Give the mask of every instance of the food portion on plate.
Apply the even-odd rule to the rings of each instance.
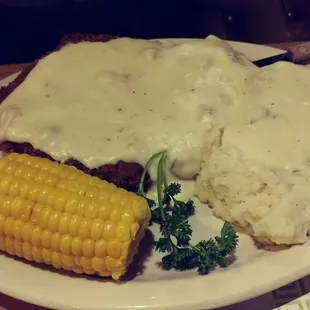
[[[147,192],[152,185],[157,188],[158,208],[151,211],[161,226],[162,238],[156,242],[157,249],[172,255],[179,253],[174,246],[174,238],[186,236],[186,242],[176,245],[188,247],[178,259],[166,261],[168,267],[178,267],[191,259],[196,268],[202,267],[197,263],[201,257],[197,253],[205,250],[210,244],[200,247],[190,246],[191,228],[173,220],[173,212],[177,213],[177,208],[167,211],[169,204],[187,206],[181,199],[187,200],[195,196],[213,210],[214,214],[226,221],[221,236],[213,240],[213,258],[220,252],[216,246],[230,237],[231,241],[222,253],[225,258],[236,247],[237,239],[229,223],[235,224],[262,244],[293,244],[304,243],[310,226],[310,191],[310,143],[308,138],[310,113],[310,92],[307,86],[310,74],[309,68],[281,62],[262,68],[257,67],[227,43],[212,36],[204,40],[189,40],[183,43],[170,40],[145,40],[82,36],[66,41],[56,50],[31,65],[14,82],[0,91],[0,150],[6,153],[17,153],[46,158],[61,163],[58,167],[72,166],[86,173],[97,184],[100,178],[125,189],[122,193],[129,196],[128,190],[143,196],[153,205]],[[123,274],[132,258],[126,251],[125,253],[114,278]],[[146,214],[135,221],[144,229],[148,221]],[[185,193],[183,199],[173,182],[182,183]],[[115,226],[123,215],[115,208]],[[186,212],[182,215],[185,223],[193,212]],[[140,241],[132,238],[133,249]],[[132,199],[142,199],[146,203],[145,199],[132,194]],[[164,175],[159,170],[167,166]],[[222,266],[221,256],[216,263]],[[180,225],[186,232],[177,229]],[[155,160],[149,165],[150,157]],[[79,186],[72,184],[74,190]],[[12,171],[20,171],[15,167]]]
[[[72,167],[29,155],[12,153],[0,160],[0,250],[27,260],[51,265],[55,268],[91,275],[96,274],[102,277],[111,277],[116,280],[125,274],[138,249],[139,243],[142,238],[149,223],[151,212],[146,200],[140,196],[117,187],[113,184],[88,175]]]

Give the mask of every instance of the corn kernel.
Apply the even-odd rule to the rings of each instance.
[[[115,222],[108,220],[105,222],[103,234],[105,240],[109,241],[115,239],[116,235],[116,226]]]
[[[125,193],[122,197],[121,201],[120,202],[121,205],[125,207],[129,205],[130,205],[131,201],[132,201],[132,197],[131,193]]]
[[[89,178],[88,176],[88,180],[87,183],[92,186],[95,186],[100,188],[100,185],[104,185],[108,183],[105,181],[102,182],[98,177],[93,177]]]
[[[80,259],[80,263],[81,267],[85,268],[84,269],[84,271],[87,270],[92,270],[91,259],[83,256]]]
[[[53,211],[50,207],[45,207],[44,209],[41,205],[40,208],[40,217],[39,224],[42,229],[46,229],[48,226],[48,222],[49,218]]]
[[[128,223],[121,221],[117,223],[116,228],[116,236],[118,240],[123,241],[127,241],[131,239],[131,235],[130,228],[133,224],[129,225]]]
[[[31,167],[37,167],[35,166],[39,163],[38,162],[35,157],[28,156],[26,155],[24,160],[24,164],[25,164]]]
[[[55,165],[51,166],[50,173],[54,174],[59,175],[60,172],[62,168],[61,167],[61,166],[56,163]]]
[[[122,265],[121,261],[110,257],[106,257],[106,266],[108,270],[112,271],[116,271],[120,269]]]
[[[115,204],[119,204],[123,197],[126,192],[124,189],[120,188],[118,190],[113,193],[110,199],[111,202]]]
[[[30,243],[28,242],[24,242],[22,246],[24,255],[31,256],[32,256],[32,247]]]
[[[5,194],[0,193],[0,206],[2,206],[5,201],[6,200],[8,196],[4,195]]]
[[[104,220],[108,220],[109,218],[112,207],[112,204],[110,202],[106,201],[102,201],[98,209],[98,214],[99,218],[103,219]]]
[[[32,230],[31,242],[33,246],[40,246],[41,244],[41,230],[39,226],[35,226],[37,227],[34,227],[33,232]]]
[[[79,274],[83,274],[84,272],[83,268],[79,267],[73,267],[72,269],[75,273]]]
[[[16,170],[18,163],[13,161],[9,161],[11,162],[7,162],[6,166],[4,168],[3,172],[6,174],[14,174],[12,173]]]
[[[14,198],[8,196],[5,200],[1,207],[1,214],[5,217],[7,217],[11,215],[11,211],[12,205]]]
[[[72,237],[69,235],[65,235],[61,237],[60,242],[60,251],[64,254],[71,254],[71,249]]]
[[[16,239],[14,239],[13,244],[14,249],[16,254],[18,257],[22,257],[23,255],[23,245],[21,241]]]
[[[73,236],[77,236],[79,231],[80,224],[83,218],[79,215],[75,214],[71,217],[69,229],[69,233]]]
[[[100,191],[99,194],[98,199],[103,202],[104,201],[109,201],[112,195],[112,191],[106,190],[108,191]]]
[[[22,234],[24,223],[23,224],[22,220],[15,220],[13,230],[13,235],[15,239],[22,240]],[[1,214],[0,216],[0,236],[1,234]]]
[[[84,273],[88,275],[94,275],[96,272],[92,269],[84,269]]]
[[[32,210],[30,218],[31,222],[35,225],[37,224],[38,226],[40,223],[41,214],[43,207],[39,204],[34,204]]]
[[[3,158],[1,162],[0,160],[0,171],[3,172],[7,164],[8,160],[5,158]]]
[[[2,176],[0,182],[0,192],[6,194],[9,192],[9,189],[11,185],[12,179],[13,181],[13,176],[11,175],[4,175],[6,176]]]
[[[6,250],[5,243],[5,237],[3,236],[1,237],[0,238],[0,249],[1,251],[5,251]]]
[[[5,219],[4,224],[4,234],[8,237],[13,237],[14,220],[12,217],[9,217]]]
[[[86,218],[82,218],[79,229],[78,235],[81,239],[85,239],[89,237],[90,237],[91,230],[91,226],[92,222],[90,219]]]
[[[46,201],[46,205],[50,207],[54,207],[55,198],[57,195],[57,191],[58,190],[54,189],[50,191],[47,197]]]
[[[38,195],[43,188],[43,185],[35,183],[32,183],[32,185],[29,192],[28,197],[28,199],[34,202],[37,202],[37,199]]]
[[[22,227],[22,237],[23,241],[28,242],[30,242],[32,234],[33,227],[31,223],[29,222],[25,223],[24,224]]]
[[[71,189],[71,191],[80,195],[81,196],[85,194],[90,187],[89,185],[85,184],[81,183],[83,184],[79,184],[79,186]]]
[[[107,243],[104,239],[100,239],[102,240],[97,241],[95,245],[95,255],[99,258],[105,258],[107,254]]]
[[[85,194],[85,196],[90,198],[97,199],[99,195],[99,189],[95,187],[90,187]]]
[[[20,181],[18,180],[13,180],[11,183],[11,185],[9,189],[9,195],[13,197],[19,196]]]
[[[51,248],[51,246],[53,234],[52,232],[48,230],[44,230],[42,233],[41,240],[41,244],[43,248],[47,248],[47,249]]]
[[[66,191],[60,191],[62,192],[58,193],[58,196],[55,196],[54,206],[53,206],[55,210],[62,211],[60,212],[64,211],[65,206],[67,198],[68,198],[70,193]]]
[[[83,244],[81,239],[78,237],[74,237],[72,241],[71,247],[71,251],[73,255],[78,256],[78,257],[82,255],[82,244]]]
[[[73,257],[74,256],[70,255],[63,254],[61,257],[61,259],[63,266],[68,268],[70,271],[75,266]]]
[[[51,162],[47,159],[46,158],[42,158],[39,164],[39,168],[44,171],[49,171],[51,167],[52,162]]]
[[[72,214],[75,214],[77,209],[78,201],[78,200],[80,196],[77,194],[73,193],[69,196],[65,206],[65,212]]]
[[[58,232],[63,235],[69,232],[70,224],[71,215],[70,215],[67,213],[62,213],[61,217],[60,218]]]
[[[89,199],[85,197],[81,196],[78,203],[77,208],[77,214],[82,215],[80,216],[84,216],[85,214],[85,212],[89,203]]]
[[[45,204],[48,198],[49,193],[51,190],[52,189],[48,187],[44,188],[44,186],[39,194],[38,192],[37,201],[38,203],[42,205],[46,205]]]
[[[93,257],[91,261],[92,267],[95,271],[100,273],[101,272],[106,271],[106,266],[105,259],[100,258],[96,257]]]
[[[76,178],[76,174],[74,172],[70,172],[67,176],[67,179],[70,180],[70,181],[75,179]]]
[[[11,214],[14,219],[18,219],[20,217],[21,213],[21,209],[23,208],[24,200],[24,199],[19,197],[15,197],[12,202],[11,207]]]
[[[58,230],[59,222],[61,214],[60,212],[56,211],[54,212],[53,212],[50,216],[48,220],[48,229],[52,231],[53,232],[57,232]]]
[[[94,201],[90,201],[88,204],[88,205],[85,211],[85,217],[92,219],[95,219],[98,215],[98,204]]]
[[[13,175],[19,177],[24,178],[25,173],[24,170],[25,170],[23,166],[24,165],[19,164],[16,168],[15,173],[14,171]]]
[[[43,171],[36,171],[35,178],[34,176],[34,181],[38,182],[39,183],[43,184],[45,179],[47,178],[47,173]]]
[[[81,267],[80,261],[80,257],[76,256],[73,256],[74,262],[77,267]]]
[[[58,181],[58,177],[55,175],[49,174],[45,180],[44,179],[44,183],[51,186],[55,186],[55,185]]]
[[[121,206],[116,207],[112,208],[111,212],[110,213],[109,219],[112,221],[117,222],[121,220],[123,214],[123,210]]]
[[[24,160],[24,154],[11,153],[9,154],[5,157],[3,159],[4,163],[5,162],[10,160],[20,162],[23,158]]]
[[[121,221],[123,222],[127,222],[125,223],[131,224],[135,222],[135,220],[132,210],[128,208],[125,209],[122,215]]]
[[[122,247],[121,243],[117,240],[113,240],[108,243],[108,248],[107,246],[108,255],[112,258],[118,259],[121,255],[121,247]]]
[[[114,271],[112,272],[111,275],[114,280],[119,280],[119,279],[122,274],[122,269],[118,269],[120,270]]]
[[[95,241],[96,241],[102,238],[103,233],[104,221],[98,218],[97,218],[93,220],[91,230],[91,238]]]
[[[110,277],[111,275],[111,271],[107,271],[109,270],[105,271],[99,272],[99,275],[103,277]]]
[[[31,216],[34,205],[33,202],[25,200],[24,205],[23,203],[23,208],[21,210],[22,214],[21,212],[21,216],[20,218],[25,222],[31,221],[30,220]]]
[[[0,215],[0,238],[2,238],[1,236],[5,235],[4,234],[4,223],[5,219],[3,215],[1,213]]]
[[[52,251],[52,264],[54,268],[60,269],[62,266],[61,258],[61,254],[58,252],[54,251],[53,253]]]
[[[27,261],[32,262],[33,261],[33,257],[32,254],[23,254],[23,256]]]
[[[61,169],[59,173],[60,178],[63,179],[67,178],[67,177],[70,173],[71,172],[66,169]]]
[[[13,248],[13,243],[12,239],[7,237],[6,239],[5,237],[5,241],[6,253],[7,251],[10,255],[14,255],[15,253],[14,246]]]
[[[94,256],[95,248],[94,250],[95,245],[95,242],[91,239],[86,239],[88,240],[84,240],[83,243],[82,248],[82,252],[85,257],[89,257],[90,258]]]
[[[142,219],[146,217],[146,210],[145,206],[146,202],[145,202],[144,198],[140,197],[136,198],[134,198],[134,200],[132,204],[132,210],[134,215],[136,219],[136,220],[140,221]]]
[[[51,249],[54,251],[59,251],[60,249],[60,243],[61,235],[58,233],[54,233],[52,237],[51,244]]]
[[[42,255],[43,259],[46,264],[51,264],[52,262],[52,251],[49,249],[43,248],[42,251]]]
[[[20,190],[20,194],[21,198],[28,199],[29,194],[31,186],[33,185],[29,182],[30,183],[25,183],[21,184]]]
[[[34,261],[38,263],[42,263],[44,261],[41,250],[40,248],[33,246],[32,249],[32,254]]]

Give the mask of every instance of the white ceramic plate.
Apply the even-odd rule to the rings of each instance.
[[[211,309],[244,300],[267,292],[293,281],[310,273],[310,241],[303,245],[276,252],[271,252],[259,250],[254,246],[251,238],[241,235],[240,242],[236,254],[236,262],[226,269],[219,269],[206,276],[198,276],[195,271],[186,272],[162,271],[157,265],[161,256],[156,253],[149,255],[143,265],[145,271],[126,283],[118,284],[96,278],[82,277],[57,272],[47,268],[40,268],[0,254],[0,291],[6,294],[31,303],[57,309],[107,310],[136,308],[143,309]],[[197,203],[197,215],[193,219],[194,239],[206,239],[218,234],[223,222],[212,217],[209,209]],[[283,52],[273,48],[233,42],[233,47],[247,55],[250,59],[254,60],[275,55]],[[0,87],[9,82],[13,77],[0,82]],[[147,233],[148,239],[153,234]]]

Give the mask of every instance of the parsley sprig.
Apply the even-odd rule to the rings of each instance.
[[[191,269],[196,268],[200,274],[208,273],[211,269],[217,266],[223,267],[227,266],[227,258],[232,254],[238,243],[238,236],[229,222],[224,222],[220,235],[206,241],[204,240],[199,242],[195,245],[191,245],[192,230],[188,220],[195,212],[195,207],[192,200],[184,201],[176,199],[177,195],[181,193],[181,185],[176,183],[167,184],[165,171],[166,167],[167,150],[155,154],[149,159],[145,167],[138,190],[138,194],[146,198],[152,211],[152,222],[159,224],[161,236],[158,240],[154,242],[155,248],[157,252],[167,253],[162,259],[162,267],[167,270],[173,269],[180,270]],[[157,179],[156,183],[157,189],[157,206],[155,201],[147,198],[143,185],[146,174],[154,160],[159,158],[157,169]]]

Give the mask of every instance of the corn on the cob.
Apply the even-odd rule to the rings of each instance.
[[[39,263],[43,263],[79,273],[97,274],[103,277],[112,277],[117,280],[124,275],[136,252],[141,238],[150,219],[150,211],[145,199],[100,179],[85,174],[77,169],[28,155],[11,154],[0,160],[0,250]]]

